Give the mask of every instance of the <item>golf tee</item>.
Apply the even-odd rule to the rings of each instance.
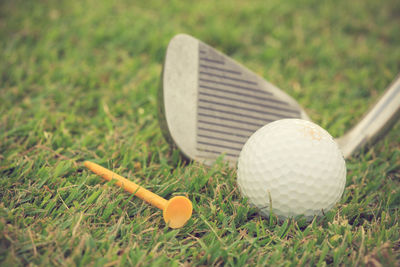
[[[107,180],[110,181],[114,179],[117,180],[116,185],[131,193],[145,201],[158,208],[162,210],[166,207],[167,200],[148,190],[125,178],[99,165],[85,160],[84,165],[93,172]]]
[[[110,181],[114,179],[118,182],[115,183],[120,187],[163,211],[163,216],[164,220],[169,227],[174,228],[179,228],[185,225],[187,221],[191,218],[193,209],[192,202],[187,198],[183,196],[177,196],[170,198],[172,199],[167,200],[159,196],[129,180],[99,165],[85,160],[84,165],[93,172],[107,180]]]

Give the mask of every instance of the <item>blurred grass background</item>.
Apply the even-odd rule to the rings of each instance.
[[[183,163],[177,151],[171,150],[162,137],[157,120],[157,93],[162,63],[168,41],[177,33],[188,33],[224,52],[284,90],[300,102],[314,120],[336,137],[351,127],[378,98],[400,70],[400,3],[394,0],[318,1],[309,0],[291,1],[167,1],[0,1],[0,264],[4,266],[41,265],[90,266],[161,265],[175,266],[206,265],[373,265],[398,265],[400,259],[399,226],[400,186],[400,129],[398,123],[387,137],[371,149],[347,161],[348,172],[346,188],[341,202],[324,217],[307,224],[291,219],[279,224],[274,218],[264,219],[240,197],[235,181],[236,172],[220,162],[209,168],[196,163]],[[170,230],[163,223],[160,212],[85,170],[81,164],[84,159],[91,159],[143,185],[166,198],[184,193],[194,202],[194,216],[187,226],[178,230]]]

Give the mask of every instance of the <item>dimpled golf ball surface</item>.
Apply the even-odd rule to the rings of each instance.
[[[238,167],[237,180],[241,193],[249,199],[250,203],[260,209],[262,215],[268,217],[270,213],[270,206],[273,212],[280,219],[302,215],[309,221],[316,215],[320,215],[329,210],[339,201],[344,189],[346,178],[346,168],[344,159],[337,144],[328,132],[312,122],[298,119],[283,119],[268,124],[257,131],[251,136],[243,147],[238,160]]]

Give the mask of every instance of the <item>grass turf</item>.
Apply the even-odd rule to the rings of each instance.
[[[255,1],[250,3],[225,1],[172,2],[142,1],[0,1],[0,262],[2,266],[28,265],[100,266],[151,265],[303,265],[398,265],[400,258],[399,227],[400,129],[399,124],[373,148],[347,161],[348,174],[345,192],[340,202],[331,212],[309,224],[289,219],[279,224],[274,218],[264,219],[240,197],[235,181],[235,171],[219,161],[209,169],[197,163],[183,163],[177,151],[171,150],[163,138],[157,122],[157,91],[164,52],[169,39],[176,33],[186,32],[218,48],[286,91],[300,102],[315,121],[337,137],[349,129],[376,100],[400,69],[400,4],[396,0],[338,1]],[[93,160],[139,183],[166,198],[185,193],[194,203],[194,215],[185,228],[172,231],[165,226],[160,212],[87,171],[81,166],[84,159]]]

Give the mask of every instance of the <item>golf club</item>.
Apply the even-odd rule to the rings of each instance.
[[[310,120],[303,108],[291,97],[278,88],[227,56],[191,36],[184,34],[178,34],[170,42],[167,49],[164,63],[159,91],[159,109],[160,125],[165,137],[170,144],[174,145],[189,159],[202,162],[207,165],[211,165],[220,155],[224,154],[224,160],[234,167],[242,147],[247,140],[256,130],[270,122],[285,118],[297,118]],[[336,140],[345,158],[349,157],[361,148],[376,141],[388,131],[398,120],[400,113],[400,80],[398,76],[377,103],[354,128]]]

